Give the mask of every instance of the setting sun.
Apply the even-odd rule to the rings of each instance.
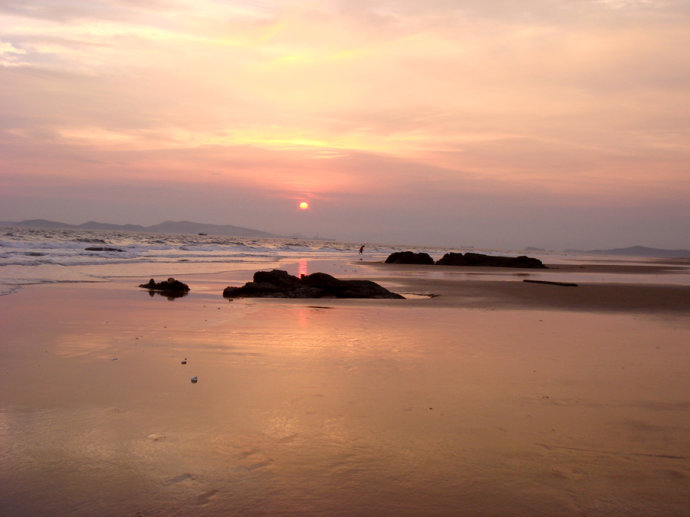
[[[309,203],[305,201],[303,201],[299,203],[299,207],[301,210],[305,210],[309,208]]]

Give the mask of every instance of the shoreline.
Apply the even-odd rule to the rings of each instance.
[[[689,269],[676,265],[647,263],[632,265],[582,264],[555,264],[544,270],[485,267],[403,265],[369,261],[318,259],[301,261],[287,260],[270,264],[244,265],[240,268],[219,272],[180,274],[175,278],[189,284],[192,290],[189,296],[203,294],[213,300],[215,294],[222,301],[222,290],[229,285],[243,285],[257,270],[283,269],[294,275],[306,270],[309,263],[309,273],[323,271],[338,277],[373,280],[394,292],[410,296],[404,306],[417,307],[448,307],[478,309],[495,309],[558,310],[626,312],[690,316],[690,285],[663,281],[677,278],[678,273],[685,273]],[[55,289],[61,286],[110,286],[106,289],[130,289],[142,291],[137,285],[147,280],[140,275],[127,275],[94,280],[82,280],[20,285],[13,291],[1,297],[14,296],[23,289]],[[577,287],[541,284],[539,280],[577,283]],[[538,279],[535,283],[522,282],[526,279]],[[644,282],[635,283],[634,278],[645,278]],[[331,303],[333,299],[323,297],[322,302]],[[623,281],[610,281],[618,277]]]
[[[427,302],[431,305],[489,309],[560,309],[564,310],[654,313],[666,313],[681,316],[690,316],[690,285],[663,283],[677,269],[665,266],[612,266],[590,265],[566,266],[558,265],[546,270],[526,270],[502,268],[478,268],[450,266],[393,265],[369,262],[367,266],[376,271],[377,281],[382,281],[390,290],[435,296]],[[645,276],[653,272],[659,283],[640,283],[607,281],[612,273],[628,275],[632,272]],[[577,282],[577,287],[571,287],[523,282],[524,278],[566,282]],[[607,273],[608,277],[596,282],[577,280],[582,273],[589,274]]]

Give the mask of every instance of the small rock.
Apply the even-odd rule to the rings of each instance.
[[[171,277],[166,280],[168,281],[156,282],[152,277],[147,284],[140,284],[139,287],[168,294],[172,294],[183,295],[190,291],[190,288],[185,284]]]
[[[195,376],[191,378],[191,382],[193,383],[197,383],[198,381],[198,380],[197,376]]]
[[[187,360],[185,357],[185,359],[181,361],[182,366],[183,365],[186,365],[187,364]]]

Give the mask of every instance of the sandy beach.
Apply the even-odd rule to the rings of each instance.
[[[687,516],[690,497],[690,286],[667,283],[668,265],[606,271],[564,266],[539,274],[542,279],[578,281],[578,288],[522,282],[535,273],[513,270],[493,271],[354,263],[333,268],[347,276],[372,279],[397,292],[419,295],[406,300],[318,300],[222,299],[222,288],[251,278],[245,273],[181,277],[193,290],[188,296],[171,301],[136,288],[147,277],[109,282],[28,286],[0,299],[0,515],[268,515]],[[586,282],[588,273],[658,276],[658,282]]]

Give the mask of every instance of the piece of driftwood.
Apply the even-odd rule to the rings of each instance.
[[[576,287],[579,285],[575,283],[561,282],[550,281],[540,280],[536,280],[524,279],[523,282],[530,283],[534,283],[552,285],[563,286],[572,287]]]

